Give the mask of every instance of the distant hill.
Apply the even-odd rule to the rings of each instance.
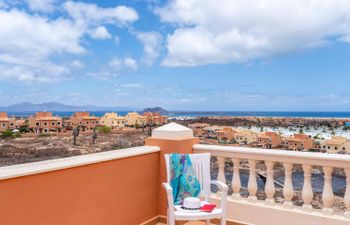
[[[90,105],[79,106],[60,104],[62,103],[50,102],[38,104],[35,104],[27,102],[22,102],[24,103],[15,104],[4,107],[0,107],[0,111],[13,112],[26,112],[47,111],[59,111],[63,112],[80,111],[130,111],[135,110],[135,109],[119,107],[102,107]]]
[[[147,108],[142,111],[142,113],[147,112],[157,112],[161,114],[168,114],[169,112],[164,109],[160,107],[154,107],[152,108]]]

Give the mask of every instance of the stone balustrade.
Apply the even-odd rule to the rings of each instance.
[[[264,191],[266,195],[265,204],[281,204],[275,202],[274,197],[276,189],[274,183],[274,166],[278,163],[283,166],[284,170],[283,195],[284,201],[282,206],[288,209],[301,207],[294,205],[292,201],[294,194],[292,178],[293,166],[297,164],[301,165],[303,172],[303,184],[301,194],[303,202],[301,209],[307,211],[319,211],[323,214],[331,215],[336,213],[339,217],[339,213],[333,212],[334,195],[332,184],[332,173],[335,168],[343,169],[346,176],[346,188],[343,200],[346,208],[344,213],[340,213],[346,218],[350,218],[350,155],[342,155],[319,153],[299,152],[280,150],[263,149],[236,147],[196,144],[193,148],[195,153],[201,153],[206,152],[211,153],[212,156],[217,157],[218,169],[218,179],[224,182],[231,184],[232,190],[232,198],[242,198],[240,192],[241,188],[240,169],[242,169],[240,163],[243,161],[248,162],[244,165],[249,167],[249,175],[247,189],[249,194],[248,201],[257,201],[256,195],[258,188],[256,176],[258,162],[265,164],[263,172],[266,176]],[[311,177],[314,166],[322,168],[324,180],[322,195],[322,201],[323,205],[321,210],[314,209],[311,204],[314,196]],[[233,177],[231,182],[226,180],[225,171],[225,161],[231,160],[233,164]]]

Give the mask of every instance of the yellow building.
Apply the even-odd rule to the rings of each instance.
[[[105,126],[110,127],[113,129],[117,129],[125,127],[127,121],[125,118],[125,117],[120,116],[119,117],[117,113],[113,112],[109,113],[105,113],[100,119],[100,124]]]
[[[240,144],[244,146],[245,145],[249,145],[254,143],[257,142],[257,133],[254,132],[249,130],[237,130],[237,132],[234,137],[235,140]]]
[[[350,152],[350,141],[344,137],[335,136],[330,139],[325,141],[321,146],[321,148],[329,153],[337,153],[341,151]]]
[[[128,126],[136,126],[136,125],[140,126],[144,126],[146,123],[146,117],[138,114],[137,112],[129,112],[125,117],[125,118],[127,122],[126,122]]]

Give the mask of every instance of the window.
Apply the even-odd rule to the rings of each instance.
[[[334,149],[337,150],[338,149],[335,145]]]
[[[328,149],[330,149],[330,146],[328,146]]]
[[[86,123],[87,124],[89,124],[88,120]]]
[[[60,125],[62,123],[58,122],[57,121],[57,125]]]
[[[342,150],[345,150],[345,147],[343,147]]]
[[[55,122],[52,122],[52,126],[55,126]]]
[[[44,122],[44,126],[47,126],[49,124],[46,122]]]
[[[38,122],[37,121],[36,126],[39,126],[41,124]]]
[[[2,127],[6,127],[6,123],[2,123]]]
[[[96,123],[94,122],[96,121],[92,121],[92,124]]]
[[[323,146],[324,150],[326,147],[327,146]]]
[[[14,126],[14,123],[10,123],[10,126]]]

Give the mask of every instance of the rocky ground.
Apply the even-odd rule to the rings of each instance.
[[[4,166],[23,163],[39,161],[49,159],[59,158],[92,153],[119,149],[144,145],[144,139],[146,136],[141,132],[134,134],[107,134],[99,133],[95,145],[92,145],[92,141],[91,134],[80,134],[77,140],[77,145],[73,145],[73,140],[72,136],[50,136],[26,137],[11,139],[0,139],[0,166]]]

